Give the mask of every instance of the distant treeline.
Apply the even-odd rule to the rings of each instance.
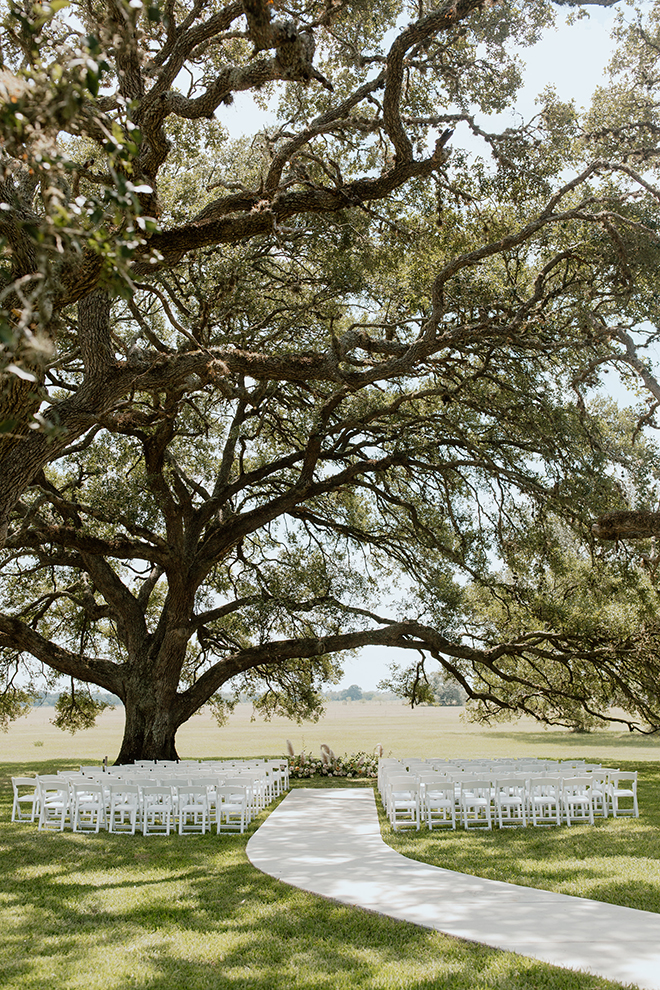
[[[336,691],[327,691],[323,692],[323,696],[326,700],[333,701],[357,701],[361,700],[368,701],[394,701],[398,699],[393,693],[374,690],[363,691],[358,685],[352,685],[348,688]]]
[[[120,698],[113,694],[105,692],[98,692],[92,695],[95,701],[115,706],[122,706],[123,704]],[[44,692],[33,702],[37,706],[43,706],[54,707],[59,697],[59,692]]]
[[[440,706],[460,706],[464,704],[466,699],[466,693],[458,684],[447,681],[437,674],[431,674],[428,679],[428,685],[431,690],[432,700],[428,700],[423,703]],[[331,701],[394,701],[400,697],[389,691],[363,691],[359,685],[354,684],[340,691],[329,691],[324,693],[324,698]]]
[[[354,684],[342,690],[322,692],[324,699],[328,701],[360,701],[391,702],[401,699],[390,691],[367,690],[363,691],[359,685]],[[456,706],[464,704],[466,696],[464,691],[457,685],[444,682],[430,678],[430,685],[433,691],[434,699],[433,703],[440,706]],[[105,692],[98,692],[92,695],[95,701],[114,706],[123,707],[123,703],[119,697],[113,694]],[[54,707],[59,697],[59,692],[44,692],[33,703],[38,706]],[[242,703],[251,703],[255,700],[256,696],[242,692],[238,699]],[[231,700],[228,695],[226,701]]]

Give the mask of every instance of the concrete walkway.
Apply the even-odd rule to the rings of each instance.
[[[246,851],[254,867],[288,884],[342,902],[480,943],[532,957],[562,967],[582,971],[649,990],[660,990],[660,915],[477,877],[418,863],[395,852],[381,838],[374,793],[371,789],[324,789],[302,788],[293,790],[250,839]]]

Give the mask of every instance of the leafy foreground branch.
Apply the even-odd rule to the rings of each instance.
[[[512,104],[520,77],[512,47],[533,42],[553,17],[547,5],[397,4],[173,4],[149,6],[113,1],[28,12],[7,4],[0,90],[3,390],[0,395],[0,642],[6,678],[1,718],[15,717],[43,674],[51,687],[64,675],[72,686],[61,704],[62,722],[85,725],[96,709],[81,685],[94,684],[122,698],[127,720],[119,760],[174,757],[177,728],[207,703],[222,721],[237,694],[250,692],[260,712],[312,718],[321,708],[320,688],[340,677],[342,653],[366,646],[403,649],[413,660],[397,684],[413,701],[422,697],[429,660],[465,692],[479,718],[529,715],[578,727],[613,719],[648,732],[660,727],[654,570],[593,542],[593,518],[657,502],[657,452],[647,437],[656,406],[624,413],[593,394],[608,366],[653,392],[652,373],[642,351],[657,313],[658,203],[652,106],[635,107],[640,130],[623,133],[616,118],[623,97],[603,89],[584,119],[547,92],[533,122],[494,135],[478,121]],[[251,140],[231,140],[221,124],[224,106],[246,91],[275,110]],[[621,42],[627,63],[646,73],[656,24]]]

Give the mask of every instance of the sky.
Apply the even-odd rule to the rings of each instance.
[[[617,9],[589,6],[589,17],[579,20],[570,26],[565,25],[568,11],[558,10],[556,29],[548,31],[535,47],[521,50],[521,56],[526,65],[524,86],[512,111],[526,120],[535,113],[535,98],[548,85],[552,84],[561,100],[575,99],[577,106],[588,106],[594,88],[607,81],[606,70],[612,47],[610,36]],[[367,647],[344,662],[345,673],[338,690],[357,683],[363,690],[375,690],[378,682],[388,674],[388,665],[394,662],[406,665],[417,657],[417,653],[389,648]],[[264,115],[245,94],[237,94],[234,105],[222,113],[222,121],[233,136],[252,133],[266,122]],[[487,129],[494,130],[498,123],[507,127],[512,121],[501,117],[488,120]]]

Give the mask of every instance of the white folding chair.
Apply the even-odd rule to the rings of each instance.
[[[248,795],[247,788],[239,785],[225,785],[217,786],[216,792],[217,796],[217,809],[216,813],[217,821],[216,829],[217,833],[238,831],[243,834],[248,823]]]
[[[259,785],[253,779],[251,775],[236,774],[235,770],[231,776],[227,775],[224,780],[224,785],[234,787],[238,789],[245,789],[247,800],[248,823],[259,812],[257,790]]]
[[[491,803],[492,799],[492,787],[490,778],[461,779],[459,797],[459,806],[462,823],[465,829],[474,828],[492,829]]]
[[[587,776],[574,776],[562,778],[562,807],[565,820],[567,825],[588,823],[594,825],[592,779]]]
[[[607,776],[608,780],[607,786],[610,805],[613,817],[630,816],[639,817],[637,794],[637,771],[610,771]],[[619,801],[626,801],[630,799],[630,807],[620,807]]]
[[[71,822],[73,831],[91,831],[98,833],[101,827],[106,825],[105,800],[104,787],[99,783],[89,780],[83,783],[77,782],[70,784],[71,802]]]
[[[377,786],[384,805],[386,804],[387,778],[392,773],[403,773],[403,768],[397,759],[390,758],[380,758],[378,766]]]
[[[192,784],[201,786],[206,788],[207,800],[209,811],[209,825],[215,823],[217,819],[217,787],[224,782],[224,778],[217,774],[208,774],[197,776],[196,775],[190,779]]]
[[[37,815],[38,802],[37,781],[35,777],[12,777],[13,801],[11,818],[11,822],[28,820],[34,822]],[[22,806],[29,807],[29,814],[23,814]]]
[[[437,773],[430,775],[426,774],[421,777],[421,796],[423,813],[427,826],[431,830],[435,827],[447,827],[456,828],[456,811],[455,788],[454,781]]]
[[[200,783],[180,785],[178,792],[177,816],[178,820],[178,831],[180,835],[191,832],[200,832],[204,835],[210,828],[209,803],[207,786]]]
[[[135,834],[140,812],[140,787],[136,784],[116,782],[109,785],[108,831],[112,833],[121,832],[128,832]]]
[[[174,815],[174,799],[172,787],[151,785],[145,785],[141,787],[142,835],[163,833],[169,835],[173,827]]]
[[[70,806],[69,787],[66,779],[55,775],[45,775],[37,777],[39,813],[39,830],[46,830],[55,829],[63,831]]]
[[[526,800],[526,779],[516,776],[498,777],[493,784],[494,804],[498,826],[502,828],[507,827],[526,827],[527,823]]]
[[[284,786],[285,776],[283,766],[278,762],[271,762],[266,765],[267,794],[269,803],[281,796],[284,791]]]
[[[531,776],[527,782],[527,802],[528,812],[531,816],[532,824],[538,826],[561,825],[561,778],[557,776]]]
[[[608,774],[606,770],[599,769],[588,772],[592,782],[592,799],[594,816],[597,817],[607,818],[609,811],[608,779]]]
[[[411,774],[388,776],[388,788],[387,803],[388,813],[393,830],[401,828],[412,827],[419,831],[420,827],[421,810],[420,799],[420,785],[418,780]]]

